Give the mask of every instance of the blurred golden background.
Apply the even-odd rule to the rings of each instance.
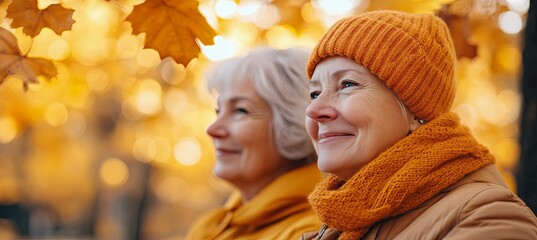
[[[145,34],[135,34],[124,14],[144,0],[40,0],[40,8],[56,3],[74,9],[72,29],[58,34],[46,27],[33,39],[13,25],[6,12],[9,3],[22,0],[0,1],[0,26],[13,32],[22,51],[34,56],[53,60],[59,74],[51,79],[42,78],[25,91],[19,77],[10,75],[0,86],[0,239],[23,238],[118,239],[182,239],[192,220],[201,212],[222,204],[231,188],[210,174],[214,159],[211,140],[204,131],[215,117],[212,97],[205,90],[203,72],[209,63],[243,54],[256,46],[267,45],[277,48],[298,46],[312,48],[327,28],[336,20],[354,13],[377,9],[394,9],[415,12],[436,12],[447,21],[454,39],[459,59],[457,74],[459,84],[454,108],[480,141],[490,148],[497,159],[499,168],[512,189],[516,191],[514,176],[519,155],[518,123],[521,106],[520,84],[522,35],[530,0],[324,0],[200,0],[198,10],[215,31],[214,45],[206,45],[200,40],[201,54],[186,65],[180,64],[170,57],[162,58],[158,51],[144,46]]]

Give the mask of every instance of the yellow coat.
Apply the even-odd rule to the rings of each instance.
[[[307,198],[308,194],[312,191],[315,185],[322,177],[315,164],[310,165],[296,169],[285,174],[276,179],[249,201],[242,204],[240,192],[234,192],[222,208],[210,211],[203,215],[194,223],[186,237],[187,240],[217,240],[232,239],[236,240],[245,239],[258,239],[283,240],[299,238],[303,233],[318,230],[322,223],[310,208]]]

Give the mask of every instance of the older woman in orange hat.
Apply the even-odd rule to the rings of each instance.
[[[318,168],[331,174],[321,181],[309,197],[312,208],[326,225],[319,232],[303,235],[305,239],[537,239],[537,219],[525,203],[509,190],[494,164],[494,158],[486,147],[477,142],[467,127],[461,125],[458,115],[449,111],[455,95],[455,53],[448,29],[442,20],[430,14],[413,14],[394,11],[373,11],[340,20],[333,25],[317,44],[307,64],[307,73],[311,79],[310,88],[311,103],[307,108],[306,126],[318,154]]]
[[[191,228],[187,240],[229,239],[297,239],[302,233],[316,230],[323,224],[311,209],[307,200],[307,196],[322,176],[315,164],[316,154],[304,125],[305,109],[309,102],[308,89],[308,80],[304,70],[310,51],[294,48],[282,50],[267,48],[259,48],[246,55],[218,63],[209,71],[208,78],[209,88],[218,91],[216,120],[207,128],[207,132],[213,139],[216,156],[216,162],[212,173],[231,184],[236,190],[222,207],[210,211],[202,215]]]

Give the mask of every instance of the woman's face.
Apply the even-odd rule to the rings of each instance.
[[[220,89],[217,104],[217,119],[205,130],[212,137],[216,154],[216,163],[213,169],[215,175],[233,184],[241,190],[247,199],[252,197],[270,182],[287,170],[290,161],[283,158],[277,151],[273,141],[271,126],[272,113],[269,105],[257,94],[252,82],[245,79],[230,80],[224,88]]]
[[[364,66],[344,57],[332,57],[324,60],[318,64],[314,72],[310,86],[311,103],[307,108],[306,126],[309,134],[318,153],[318,166],[321,171],[331,173],[343,179],[347,180],[360,169],[375,158],[382,152],[404,137],[409,133],[413,118],[409,111],[405,118],[402,108],[393,92],[380,80]]]

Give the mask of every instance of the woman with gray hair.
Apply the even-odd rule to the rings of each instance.
[[[302,233],[318,229],[322,223],[311,210],[307,200],[308,195],[322,176],[316,167],[316,154],[304,125],[305,109],[309,102],[307,77],[304,71],[309,52],[302,49],[292,48],[284,50],[278,50],[270,48],[259,48],[244,56],[224,61],[215,65],[208,73],[208,88],[218,92],[216,113],[218,118],[207,128],[207,133],[213,138],[216,160],[213,172],[216,176],[232,184],[237,190],[229,198],[223,207],[209,212],[198,219],[185,239],[297,239]]]

